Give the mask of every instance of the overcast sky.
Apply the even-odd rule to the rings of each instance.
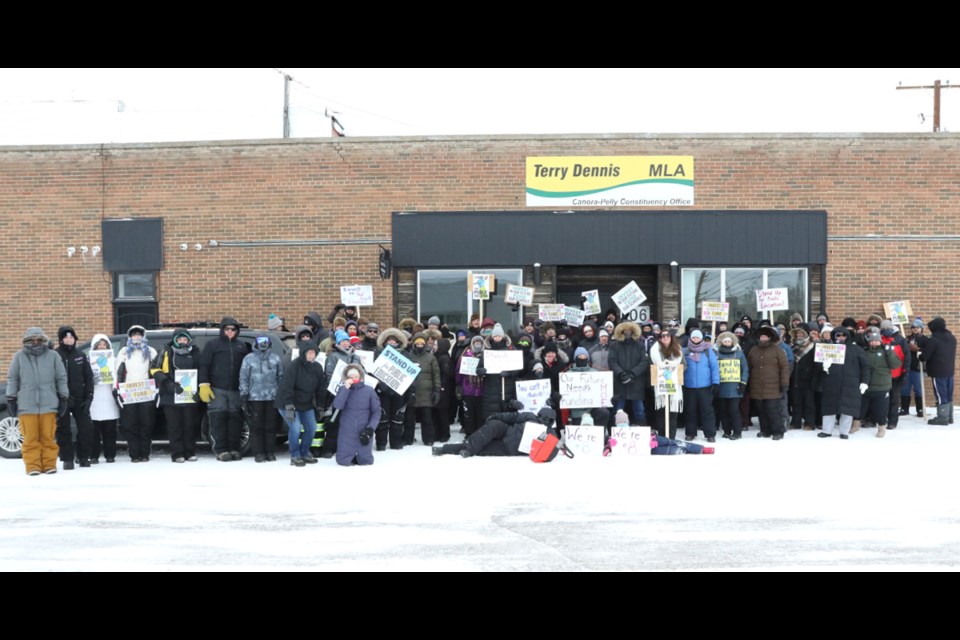
[[[0,69],[0,145],[63,144],[278,138],[283,136],[284,75],[290,75],[290,137],[329,137],[331,111],[347,136],[417,136],[476,134],[845,132],[930,132],[933,128],[933,89],[897,90],[897,86],[932,86],[935,80],[960,86],[960,68],[942,69],[348,69]],[[960,91],[941,90],[941,130],[960,130]]]

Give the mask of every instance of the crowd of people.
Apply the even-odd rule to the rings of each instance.
[[[650,425],[662,444],[687,452],[697,449],[678,442],[739,440],[758,418],[758,437],[781,441],[788,429],[819,430],[818,436],[845,438],[868,426],[881,438],[909,412],[912,398],[918,416],[924,416],[922,370],[932,379],[937,416],[929,424],[952,425],[956,341],[942,318],[913,320],[905,336],[898,325],[873,313],[865,321],[847,317],[835,328],[824,312],[810,322],[793,313],[788,326],[744,316],[734,323],[703,324],[698,320],[638,323],[620,320],[616,310],[587,318],[579,328],[525,316],[522,326],[507,330],[490,318],[471,317],[469,325],[453,331],[434,315],[423,325],[410,317],[387,329],[359,317],[356,308],[338,304],[326,318],[310,311],[293,330],[298,355],[286,363],[273,351],[268,331],[257,337],[251,349],[238,339],[240,324],[230,315],[221,320],[219,337],[199,350],[188,329],[176,329],[169,343],[154,349],[141,326],[131,327],[117,357],[112,381],[97,383],[88,356],[77,348],[78,336],[71,326],[59,327],[56,346],[38,326],[28,329],[10,365],[6,395],[11,414],[19,417],[23,436],[23,459],[28,475],[56,473],[58,456],[65,470],[116,460],[118,420],[133,463],[150,461],[156,406],[162,409],[168,428],[172,462],[195,462],[201,403],[205,404],[213,452],[219,462],[239,461],[244,418],[250,430],[250,449],[256,463],[275,461],[279,424],[286,426],[291,466],[316,464],[314,441],[320,424],[324,437],[318,455],[344,465],[370,465],[374,453],[414,445],[418,423],[422,443],[441,453],[496,456],[504,446],[510,455],[522,420],[555,424],[559,430],[585,422],[611,427],[619,414],[633,425]],[[611,371],[613,379],[612,407],[561,409],[560,374],[564,372]],[[389,346],[419,367],[419,374],[403,392],[368,377],[362,351],[376,359]],[[551,396],[541,412],[528,414],[517,400],[516,381],[549,379]],[[123,403],[120,383],[155,381],[157,402]],[[521,351],[522,366],[515,370],[487,370],[488,353],[507,350]],[[193,403],[177,401],[185,392],[180,370],[197,370],[198,386]],[[844,345],[844,357],[823,360],[816,357],[818,344]],[[266,325],[270,332],[287,331],[284,320],[271,313]],[[111,349],[107,335],[93,335],[92,349]],[[451,424],[459,422],[464,442],[451,444]],[[463,368],[464,358],[476,358],[476,369]]]

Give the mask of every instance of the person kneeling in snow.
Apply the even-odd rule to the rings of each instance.
[[[490,415],[481,428],[470,436],[464,442],[452,444],[436,445],[432,448],[433,455],[459,455],[465,458],[475,456],[524,456],[528,454],[519,450],[526,422],[538,422],[546,428],[552,427],[556,418],[556,412],[550,407],[544,407],[536,414],[522,411],[523,404],[516,400],[512,400],[509,405],[512,411]]]
[[[343,382],[337,393],[333,403],[334,408],[340,411],[340,431],[337,444],[336,457],[337,464],[345,466],[356,465],[372,465],[374,461],[372,449],[372,439],[379,422],[381,414],[380,402],[374,389],[363,382],[364,372],[362,366],[351,364],[344,369]]]

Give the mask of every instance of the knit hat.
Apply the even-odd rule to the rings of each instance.
[[[532,367],[532,371],[537,372],[542,372],[543,370],[543,364],[539,362],[535,362]]]
[[[350,337],[346,331],[340,330],[335,333],[335,342],[338,346],[342,341],[350,341]]]
[[[609,332],[605,329],[601,329],[598,334],[598,337],[606,336],[609,337]]]
[[[271,313],[268,317],[267,326],[268,330],[275,331],[279,330],[283,326],[284,320],[275,314]]]
[[[892,320],[888,319],[882,320],[880,325],[881,331],[886,329],[891,331],[896,328]]]
[[[484,318],[484,319],[481,324],[481,328],[492,328],[497,324],[492,318],[488,317]]]
[[[145,337],[145,330],[143,326],[137,325],[133,325],[128,329],[127,334],[128,337],[132,336],[133,333],[138,332]]]
[[[471,338],[469,343],[472,351],[474,344],[479,343],[482,350],[484,342],[483,336],[477,335]]]
[[[589,354],[587,350],[583,347],[577,347],[574,353],[574,358],[575,360],[582,357],[585,358],[589,358]]]
[[[615,425],[629,425],[629,420],[625,412],[622,409],[617,411],[615,418]]]
[[[374,322],[368,322],[366,326],[366,330],[369,331],[373,330],[374,331],[378,331],[379,333],[380,328],[378,324]]]
[[[612,333],[615,327],[614,323],[610,321],[606,321],[604,325],[604,329],[606,329],[608,333]]]
[[[433,324],[440,326],[441,322],[439,317],[435,315],[429,318],[427,323],[428,325]]]
[[[74,340],[78,339],[75,331],[72,327],[68,326],[61,326],[58,330],[58,340],[62,342],[63,340],[68,334],[73,336]]]
[[[859,329],[864,329],[868,326],[864,320],[857,320],[856,323],[856,328]]]
[[[925,325],[922,319],[923,318],[918,317],[912,322],[912,327],[923,329]]]
[[[491,337],[504,337],[505,333],[503,329],[501,324],[496,323],[493,328],[491,335]]]
[[[694,330],[690,332],[689,338],[692,340],[698,338],[702,340],[703,338],[703,334],[701,330],[699,329],[694,329]]]
[[[882,341],[882,337],[880,331],[872,330],[868,330],[865,334],[865,341],[868,343],[872,341]]]
[[[462,329],[458,329],[460,330],[457,330],[456,335],[459,339],[460,336],[466,336],[467,334],[466,330]]]
[[[361,343],[362,339],[358,336],[353,336],[349,338],[349,340],[351,345],[356,345]]]

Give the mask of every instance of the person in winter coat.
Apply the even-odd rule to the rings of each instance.
[[[679,371],[683,361],[683,354],[677,338],[670,329],[662,329],[658,337],[658,343],[650,352],[650,361],[658,368],[658,374],[664,375],[664,381],[673,383],[661,385],[659,380],[653,380],[654,394],[654,416],[653,425],[656,432],[672,439],[676,435],[678,416],[683,408],[683,398],[682,381]]]
[[[8,372],[6,398],[10,415],[19,418],[21,432],[23,437],[22,456],[27,475],[54,474],[57,470],[58,448],[55,437],[57,417],[66,413],[69,392],[66,369],[60,356],[49,348],[49,338],[40,327],[31,327],[23,334],[22,349],[14,354]]]
[[[925,348],[928,339],[923,333],[925,326],[923,320],[918,316],[911,325],[910,334],[907,338],[907,348],[910,353],[909,371],[908,371],[901,389],[901,405],[900,416],[909,415],[911,391],[913,393],[917,417],[923,417],[924,413],[923,398],[923,381],[918,354]]]
[[[641,331],[639,326],[632,322],[621,322],[614,331],[614,340],[611,346],[608,361],[610,368],[614,375],[614,412],[622,410],[629,401],[631,409],[632,424],[639,425],[646,424],[644,401],[645,388],[648,383],[650,359],[640,339]]]
[[[327,355],[325,365],[325,378],[329,381],[342,375],[342,369],[339,375],[336,370],[342,361],[344,367],[354,363],[363,366],[360,358],[355,352],[349,335],[343,330],[338,330],[334,335],[331,349]],[[333,394],[326,393],[323,397],[324,399],[319,406],[324,409],[323,414],[328,416],[325,426],[325,434],[323,443],[319,454],[321,458],[329,459],[334,457],[337,449],[337,441],[339,433],[339,414],[334,417],[332,407]]]
[[[289,330],[286,326],[284,317],[280,317],[273,313],[268,315],[267,328],[268,331],[283,332],[289,332]]]
[[[815,429],[816,419],[816,410],[814,393],[820,385],[820,375],[823,370],[819,363],[814,362],[816,344],[810,337],[805,328],[797,328],[790,331],[793,340],[792,347],[795,362],[791,376],[792,408],[791,428],[811,431]]]
[[[457,361],[456,368],[456,375],[457,394],[460,398],[461,410],[461,424],[465,433],[468,437],[478,430],[484,421],[482,395],[483,397],[483,378],[478,375],[469,375],[461,374],[462,357],[481,358],[485,341],[483,337],[478,334],[471,337],[468,348]]]
[[[740,439],[742,434],[739,405],[749,379],[749,366],[746,358],[739,346],[739,342],[734,334],[729,332],[725,332],[718,335],[717,356],[718,366],[720,377],[720,388],[716,404],[724,438],[735,440]]]
[[[605,329],[601,329],[598,333],[598,342],[594,347],[588,350],[590,358],[590,364],[596,371],[610,371],[609,362],[609,346],[610,348],[609,334]]]
[[[605,407],[594,407],[592,408],[574,408],[570,409],[570,420],[569,424],[580,425],[582,419],[585,414],[589,413],[594,425],[601,426],[606,426],[610,420],[610,410]],[[572,365],[567,371],[577,373],[593,372],[597,370],[592,368],[589,363],[589,355],[586,349],[578,346],[574,353],[574,360]]]
[[[240,373],[240,389],[241,401],[245,409],[249,426],[251,449],[257,463],[276,461],[277,432],[279,416],[274,406],[278,390],[283,378],[283,363],[280,356],[271,350],[272,340],[268,335],[262,335],[255,339],[253,351],[244,358]]]
[[[906,340],[900,335],[898,326],[888,319],[881,321],[881,335],[883,344],[890,347],[901,361],[901,366],[892,371],[892,383],[890,394],[887,427],[890,430],[896,429],[899,422],[901,395],[901,390],[911,365],[912,355]]]
[[[569,363],[563,359],[565,356],[563,352],[558,349],[555,342],[548,342],[539,351],[541,359],[542,371],[539,377],[549,379],[551,383],[551,393],[555,402],[559,402],[559,376],[561,372],[567,369]],[[559,405],[553,408],[558,409]]]
[[[757,343],[747,355],[750,373],[748,386],[752,400],[757,404],[760,421],[760,432],[757,437],[770,437],[774,440],[782,440],[785,428],[780,413],[780,401],[788,389],[790,380],[790,371],[785,352],[779,345],[780,340],[777,330],[769,325],[757,328]]]
[[[523,380],[528,380],[532,371],[533,366],[536,361],[533,353],[534,341],[531,335],[524,333],[520,333],[517,338],[512,342],[514,346],[523,353],[523,367],[516,377]]]
[[[375,352],[378,348],[378,341],[380,330],[379,325],[374,322],[368,322],[364,331],[364,336],[361,342],[360,349],[366,351]]]
[[[868,345],[867,358],[871,370],[868,389],[863,395],[863,403],[861,411],[862,418],[869,418],[879,428],[875,437],[884,438],[889,412],[890,392],[892,384],[892,372],[901,367],[902,362],[891,346],[883,344],[881,331],[870,329],[866,334],[866,340]]]
[[[440,376],[440,392],[437,404],[432,409],[437,442],[444,443],[450,441],[450,428],[449,409],[450,405],[456,403],[456,395],[455,391],[456,383],[454,367],[449,353],[450,349],[450,340],[441,337],[437,342],[434,354],[439,368]]]
[[[483,415],[487,416],[501,412],[509,401],[516,398],[515,381],[522,374],[522,370],[509,370],[498,373],[488,373],[486,367],[488,355],[491,351],[506,351],[514,349],[511,339],[505,333],[501,325],[496,323],[490,335],[485,339],[483,351],[477,371],[478,375],[483,378]]]
[[[689,333],[687,346],[683,350],[685,366],[683,391],[684,397],[684,426],[687,441],[694,441],[698,430],[702,430],[708,442],[715,442],[716,430],[716,421],[713,408],[713,400],[720,395],[720,380],[718,363],[715,352],[704,338],[701,329],[694,329]]]
[[[288,430],[288,443],[292,466],[300,467],[318,462],[310,452],[317,426],[316,409],[322,406],[327,389],[327,377],[323,369],[316,360],[320,349],[312,341],[305,344],[297,359],[287,364],[278,387],[274,405],[285,422]]]
[[[389,447],[395,451],[403,448],[403,436],[406,408],[413,394],[416,385],[412,384],[400,395],[388,385],[380,381],[376,388],[381,409],[381,414],[375,435],[375,445],[377,451],[385,451],[389,441]],[[405,332],[397,328],[388,328],[382,332],[378,338],[377,359],[389,347],[402,354],[407,350],[408,342]]]
[[[592,322],[586,322],[582,328],[582,336],[577,345],[577,346],[582,347],[589,353],[590,349],[591,349],[598,344],[598,339],[596,325]]]
[[[199,407],[196,402],[197,380],[201,351],[193,342],[193,337],[187,329],[177,329],[172,337],[171,342],[159,353],[152,366],[151,372],[159,393],[159,404],[163,409],[169,436],[171,460],[176,463],[192,462],[196,461],[195,448],[200,418]],[[193,370],[193,376],[184,378],[179,373],[185,370]],[[189,398],[187,402],[177,402],[177,396]],[[186,388],[192,387],[192,392],[188,393]]]
[[[835,428],[839,430],[840,438],[846,440],[850,434],[858,429],[863,393],[868,387],[870,368],[866,354],[851,336],[849,329],[842,326],[832,331],[835,344],[846,346],[843,364],[833,364],[828,361],[821,364],[822,372],[821,378],[823,391],[822,403],[824,419],[822,431],[816,435],[820,438],[831,437]]]
[[[332,324],[337,316],[342,317],[347,321],[356,321],[358,318],[357,308],[354,306],[348,306],[338,302],[334,307],[328,316],[327,321]]]
[[[128,453],[133,463],[148,462],[151,451],[153,429],[155,424],[156,408],[153,401],[133,403],[124,403],[121,408],[121,424],[127,437]],[[157,351],[149,345],[143,326],[135,325],[128,329],[126,345],[121,349],[117,359],[117,371],[116,380],[117,390],[122,383],[144,382],[151,379],[151,363],[156,359]]]
[[[688,344],[691,332],[696,329],[701,329],[700,319],[690,317],[685,324],[683,334],[678,337],[681,347],[682,348],[686,348]]]
[[[411,350],[407,357],[420,366],[420,372],[412,384],[414,389],[411,401],[407,403],[403,435],[403,445],[412,445],[415,441],[416,422],[420,421],[422,442],[431,447],[437,439],[436,429],[433,421],[432,408],[438,404],[440,396],[441,378],[439,364],[432,351],[427,348],[427,336],[421,331],[414,336]]]
[[[303,324],[309,328],[312,334],[312,339],[318,344],[324,341],[329,335],[329,333],[324,327],[321,315],[315,311],[306,313],[303,319]]]
[[[526,422],[538,422],[546,428],[552,427],[556,418],[556,412],[550,407],[543,407],[535,414],[522,411],[520,403],[515,400],[508,403],[508,411],[493,414],[487,418],[482,427],[463,442],[433,446],[432,455],[459,455],[464,458],[476,456],[522,456],[529,455],[519,450]]]
[[[829,317],[825,312],[821,312],[816,316],[816,320],[817,328],[821,330],[826,323],[829,323]]]
[[[221,319],[219,337],[207,343],[201,355],[199,369],[200,399],[207,404],[207,415],[213,451],[219,461],[240,460],[241,434],[243,423],[239,386],[240,369],[248,351],[246,344],[238,340],[240,324],[232,316],[226,316]]]
[[[924,363],[928,376],[932,378],[935,400],[937,407],[937,417],[929,420],[927,424],[938,425],[945,425],[953,423],[953,406],[954,372],[956,353],[956,338],[946,327],[945,320],[941,317],[935,317],[929,324],[931,335],[927,341],[926,346],[919,354],[920,361]]]
[[[340,431],[336,454],[337,464],[343,466],[359,465],[364,466],[373,464],[374,458],[372,449],[375,431],[381,416],[381,407],[376,391],[364,382],[365,373],[361,365],[348,365],[344,371],[342,384],[338,390],[333,403],[334,408],[340,412]]]
[[[67,412],[58,418],[56,437],[58,442],[60,459],[64,470],[72,470],[76,459],[81,467],[90,467],[92,432],[89,412],[94,393],[94,386],[92,370],[87,356],[76,348],[78,338],[73,328],[69,326],[61,326],[58,331],[59,345],[56,350],[62,360],[67,373],[69,394]],[[71,413],[75,419],[77,428],[76,448],[74,444],[70,418]]]
[[[96,368],[94,379],[94,394],[90,409],[91,425],[91,464],[98,464],[101,451],[107,463],[114,463],[117,451],[117,422],[119,418],[119,408],[112,394],[112,383],[115,373],[115,360],[104,353],[98,355],[91,363],[92,370]],[[95,334],[91,342],[93,351],[112,351],[112,346],[107,334]]]

